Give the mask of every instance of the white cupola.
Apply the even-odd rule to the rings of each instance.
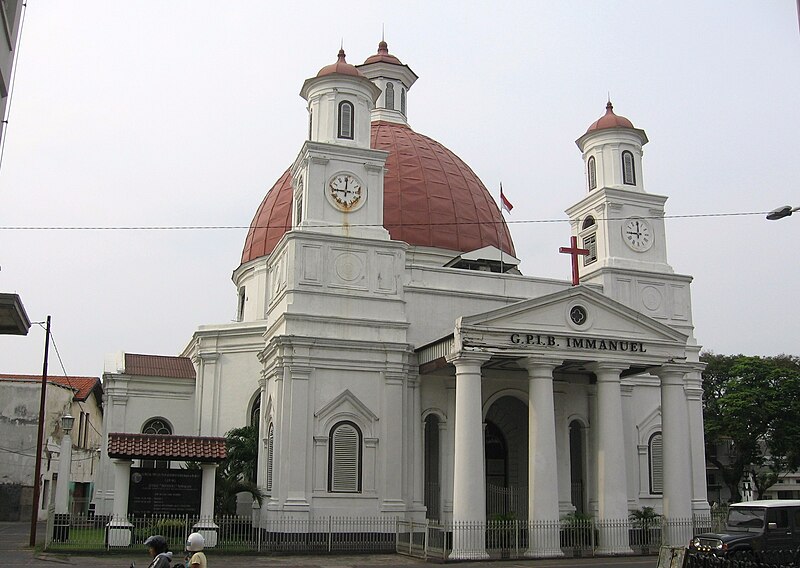
[[[614,114],[612,102],[608,101],[605,115],[593,123],[576,142],[583,154],[588,192],[601,188],[612,188],[643,192],[644,188],[642,172],[642,148],[648,141],[645,131],[635,128],[629,119]]]
[[[407,93],[418,77],[411,69],[388,51],[388,44],[383,40],[379,43],[377,53],[369,57],[358,69],[362,75],[369,79],[380,89],[381,93],[372,112],[372,121],[385,121],[403,124],[407,124]]]
[[[340,49],[336,62],[321,69],[316,76],[305,81],[299,94],[308,101],[309,125],[308,139],[313,142],[321,142],[363,148],[370,148],[370,117],[377,98],[381,95],[381,91],[354,66],[346,63],[344,50]]]

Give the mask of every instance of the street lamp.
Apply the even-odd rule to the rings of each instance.
[[[69,487],[71,474],[72,446],[70,433],[74,423],[74,418],[68,413],[61,418],[61,426],[64,432],[61,444],[55,500],[54,540],[61,541],[67,540],[69,536]]]
[[[775,209],[769,213],[766,217],[769,220],[778,220],[790,216],[795,212],[800,211],[800,207],[794,207],[787,205]]]

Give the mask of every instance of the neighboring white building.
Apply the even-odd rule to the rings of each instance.
[[[101,428],[103,423],[102,410],[102,390],[100,379],[96,377],[57,377],[48,377],[41,477],[40,500],[38,504],[38,517],[43,520],[47,517],[48,504],[52,504],[58,479],[60,448],[64,433],[61,427],[61,419],[66,413],[74,417],[74,423],[71,435],[73,450],[68,492],[71,511],[76,514],[85,514],[93,496],[95,477],[100,461]],[[32,375],[0,374],[0,520],[12,521],[29,519],[33,490],[41,389],[41,377]]]
[[[409,91],[418,77],[381,43],[378,52],[357,68],[345,62],[345,54],[304,83],[300,92],[308,107],[308,137],[294,162],[266,195],[254,218],[233,281],[238,291],[238,322],[200,327],[180,357],[163,359],[179,366],[193,361],[197,377],[151,374],[146,380],[132,377],[122,355],[106,368],[107,432],[140,432],[151,420],[169,424],[174,434],[217,436],[253,420],[263,442],[257,480],[267,496],[261,517],[305,519],[331,515],[385,516],[448,521],[481,521],[509,509],[498,496],[508,487],[527,497],[512,506],[517,517],[548,522],[578,509],[600,519],[626,519],[630,510],[649,505],[673,520],[707,513],[699,351],[693,332],[689,276],[676,274],[668,262],[664,219],[666,197],[644,191],[642,152],[647,135],[608,106],[605,114],[578,138],[588,187],[573,189],[575,203],[568,207],[572,235],[590,253],[579,260],[580,284],[519,274],[513,241],[495,201],[473,171],[445,146],[412,130],[408,125]],[[114,489],[110,472],[96,499],[101,512],[110,512]],[[456,542],[454,556],[480,556],[474,545]],[[558,544],[543,542],[532,556],[558,555]],[[685,534],[668,537],[682,545]]]

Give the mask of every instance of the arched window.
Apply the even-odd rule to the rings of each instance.
[[[623,183],[629,185],[636,185],[634,160],[633,155],[630,151],[624,151],[622,154],[623,178]]]
[[[596,172],[596,164],[594,156],[591,156],[588,161],[587,170],[589,190],[593,190],[597,187]]]
[[[257,430],[259,429],[260,418],[261,410],[261,398],[259,393],[256,397],[251,407],[250,414],[250,420],[249,424]]]
[[[142,428],[142,433],[145,434],[170,435],[173,433],[171,425],[164,418],[152,418],[145,422]],[[168,469],[170,464],[169,460],[162,460],[142,459],[139,467],[153,469]]]
[[[595,225],[596,224],[595,219],[591,216],[587,216],[582,224],[582,229],[586,229]]]
[[[344,492],[361,493],[362,445],[362,435],[360,430],[354,423],[347,421],[336,423],[330,432],[329,443],[329,467],[328,492]]]
[[[310,140],[312,139],[313,125],[313,110],[309,109],[309,120],[308,139]]]
[[[353,139],[354,137],[354,108],[352,103],[348,101],[343,101],[339,104],[338,111],[338,138]]]
[[[406,92],[404,88],[401,88],[400,101],[400,110],[403,115],[406,115]]]
[[[650,438],[648,444],[650,479],[650,494],[663,494],[663,455],[662,432],[656,432]]]
[[[389,109],[393,110],[395,109],[394,98],[394,87],[393,83],[389,82],[386,84],[385,97],[385,107]]]
[[[265,482],[267,494],[271,494],[273,482],[273,468],[274,446],[274,427],[271,421],[268,426],[266,442],[266,478]]]

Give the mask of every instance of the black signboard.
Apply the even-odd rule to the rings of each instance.
[[[132,468],[131,473],[128,509],[129,515],[137,516],[157,514],[167,514],[172,515],[181,514],[198,515],[200,510],[202,479],[200,470]]]

